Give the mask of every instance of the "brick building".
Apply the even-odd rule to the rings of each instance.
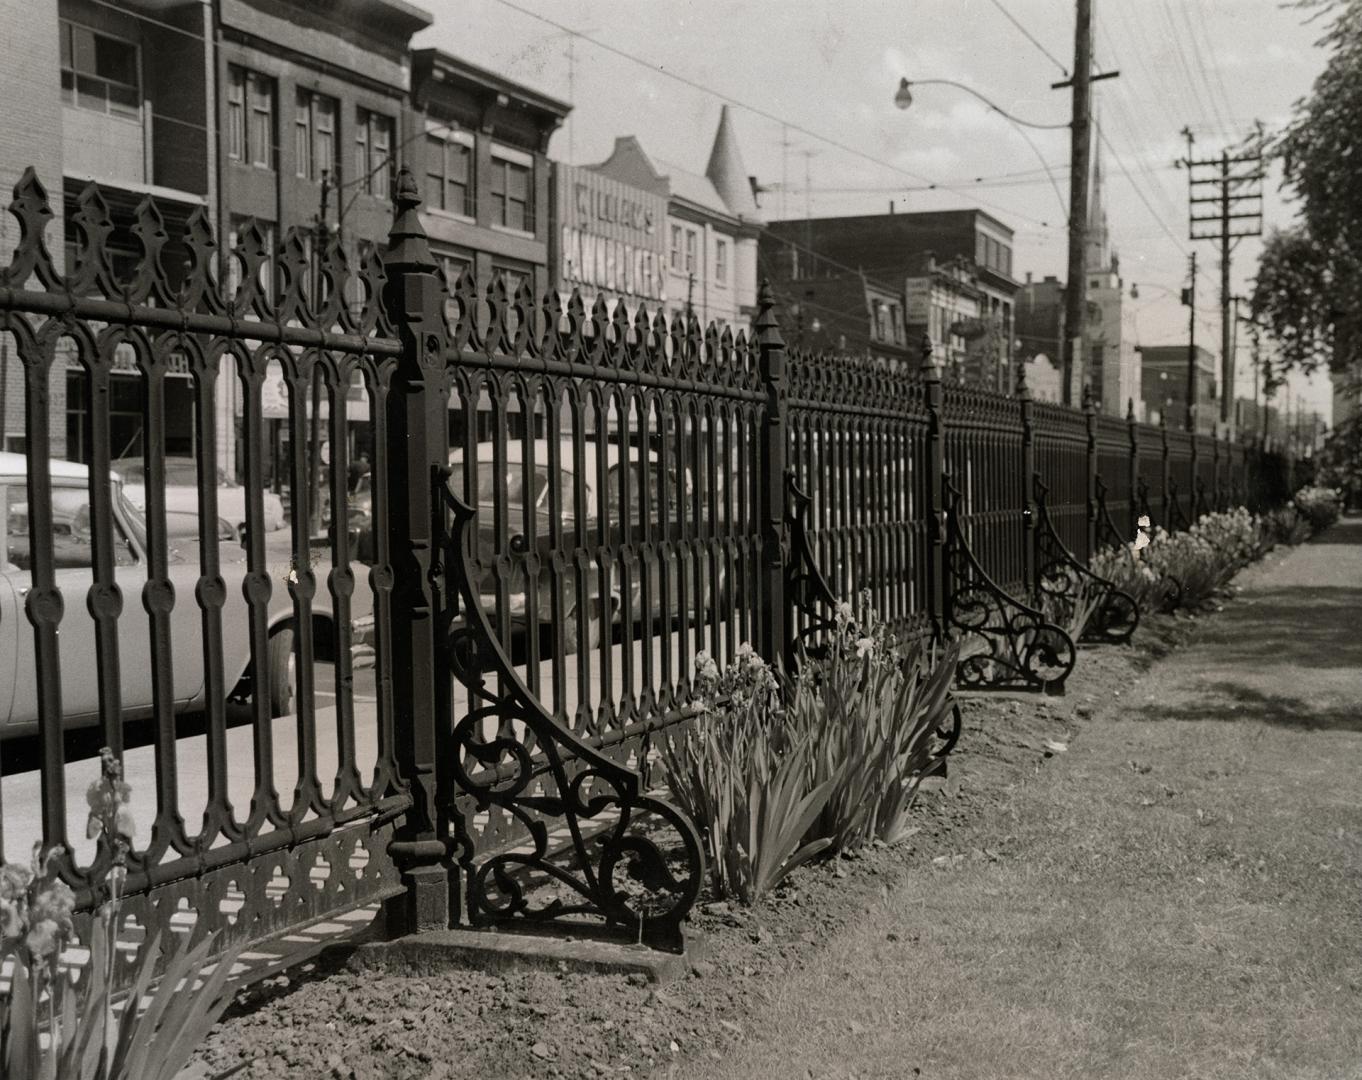
[[[1158,423],[1162,416],[1170,428],[1184,429],[1186,418],[1188,347],[1183,345],[1137,346],[1141,367],[1142,391],[1148,423]],[[1198,345],[1195,349],[1197,377],[1196,431],[1201,434],[1212,434],[1219,417],[1217,386],[1218,372],[1215,356]]]
[[[742,160],[729,110],[724,105],[704,175],[679,166],[652,162],[634,136],[619,137],[609,159],[591,168],[597,173],[666,199],[666,311],[672,318],[691,312],[702,325],[714,322],[737,329],[750,327],[756,309],[758,236],[763,225]]]
[[[980,209],[963,210],[786,220],[771,223],[762,239],[764,260],[773,264],[789,258],[792,248],[803,257],[826,259],[907,291],[908,279],[921,279],[928,257],[938,266],[963,265],[979,295],[977,320],[982,322],[992,344],[988,356],[978,353],[971,377],[988,385],[1010,389],[1014,307],[1018,284],[1012,275],[1013,230]],[[960,321],[944,309],[927,315],[926,325],[954,325]],[[944,304],[947,293],[935,294]],[[941,343],[949,347],[949,332]]]
[[[466,267],[471,267],[480,286],[490,283],[495,274],[502,274],[512,295],[524,280],[539,298],[551,287],[548,266],[551,173],[547,153],[549,138],[571,111],[570,105],[531,90],[437,49],[424,49],[413,52],[414,141],[411,155],[413,168],[424,181],[422,219],[433,252],[451,285]]]

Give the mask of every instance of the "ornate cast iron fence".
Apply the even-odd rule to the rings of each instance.
[[[335,244],[310,263],[301,231],[289,231],[275,259],[260,228],[250,225],[220,263],[235,267],[235,285],[225,288],[209,217],[198,209],[172,247],[154,200],[143,200],[126,232],[140,252],[131,278],[116,275],[110,245],[116,227],[96,186],[84,188],[69,219],[68,267],[59,274],[43,231],[52,214],[46,191],[30,168],[16,187],[12,208],[22,233],[11,264],[0,279],[0,331],[11,335],[24,371],[25,453],[4,456],[0,480],[7,508],[0,634],[15,682],[7,734],[36,731],[40,784],[35,821],[20,802],[0,807],[9,858],[38,840],[86,913],[99,901],[111,852],[81,840],[85,799],[73,781],[90,779],[90,762],[68,769],[66,727],[83,723],[122,756],[125,720],[141,714],[150,727],[150,759],[128,771],[143,816],[124,891],[123,919],[150,935],[222,933],[219,942],[261,940],[307,922],[394,897],[404,890],[388,850],[397,822],[412,806],[393,695],[386,679],[360,727],[352,691],[352,626],[357,615],[374,616],[380,665],[392,664],[393,576],[385,538],[372,574],[353,564],[347,529],[332,530],[321,551],[310,547],[307,499],[293,499],[285,532],[267,535],[262,395],[267,379],[283,386],[294,447],[307,443],[303,401],[315,382],[328,403],[336,457],[329,491],[334,505],[345,505],[344,399],[353,378],[361,378],[379,431],[402,347],[384,311],[385,267],[375,256],[353,270]],[[244,432],[244,545],[220,525],[228,490],[217,485],[218,397],[225,386],[239,398]],[[55,460],[51,441],[53,385],[60,380],[88,404],[80,420],[88,466]],[[171,442],[193,462],[193,506],[171,505],[166,490]],[[137,404],[137,443],[116,442],[110,399],[132,388]],[[380,437],[375,505],[381,520],[388,506],[388,439]],[[323,708],[314,660],[326,655],[333,703]],[[180,715],[188,705],[201,712],[202,734],[183,739]],[[305,459],[295,454],[287,480],[294,493],[306,491]],[[88,913],[77,930],[87,941]]]
[[[1126,535],[1152,481],[1168,522],[1194,446],[1128,420],[1124,462],[1118,428],[1095,415],[942,382],[927,346],[920,372],[862,358],[787,355],[767,290],[751,336],[565,297],[440,278],[420,224],[414,179],[401,172],[386,252],[352,269],[335,241],[314,253],[309,233],[291,229],[275,252],[255,224],[221,252],[203,211],[172,238],[150,198],[130,222],[115,223],[92,185],[69,217],[71,267],[59,274],[42,232],[52,210],[31,171],[14,193],[21,241],[0,282],[0,324],[22,361],[27,422],[25,454],[3,457],[6,519],[0,646],[24,649],[7,730],[36,730],[39,765],[32,829],[89,911],[110,854],[71,837],[82,762],[67,759],[66,726],[85,719],[120,754],[128,716],[150,719],[146,771],[133,779],[155,809],[128,878],[126,912],[143,929],[258,942],[313,920],[382,902],[391,934],[470,922],[579,917],[672,945],[704,873],[694,825],[650,793],[652,743],[691,721],[693,663],[702,649],[724,665],[749,641],[770,661],[789,661],[797,638],[816,639],[830,603],[866,591],[882,616],[906,631],[967,636],[962,683],[1057,688],[1074,665],[1073,641],[1026,601],[1054,541],[1078,575],[1101,533]],[[355,510],[347,401],[359,397],[372,450],[371,509]],[[82,405],[70,419],[88,466],[54,459],[54,380],[64,380]],[[1262,453],[1243,453],[1245,491],[1267,503],[1290,475]],[[239,413],[241,489],[228,497],[215,468],[232,413]],[[374,700],[355,694],[355,626],[372,622]],[[0,806],[0,842],[25,850],[20,806]],[[139,252],[131,277],[117,276],[109,247],[114,236]],[[1058,491],[1058,504],[1032,503],[1034,473]],[[188,507],[167,479],[189,458]],[[325,481],[317,449],[323,425],[331,456]],[[191,710],[203,733],[183,730]]]

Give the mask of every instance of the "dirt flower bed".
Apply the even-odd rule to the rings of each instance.
[[[204,1076],[232,1071],[239,1078],[318,1077],[346,1080],[471,1077],[569,1078],[686,1076],[686,1059],[718,1058],[748,1036],[751,1011],[788,972],[804,967],[844,928],[866,913],[907,869],[928,866],[943,874],[969,860],[1008,860],[1011,836],[983,831],[980,822],[1009,788],[1026,782],[1063,753],[1098,709],[1113,708],[1143,670],[1194,632],[1198,619],[1182,615],[1147,617],[1131,646],[1085,649],[1064,697],[972,697],[963,702],[965,731],[950,761],[950,777],[923,790],[914,810],[916,832],[892,848],[880,845],[801,868],[753,909],[702,897],[691,923],[706,945],[686,977],[659,987],[642,977],[535,971],[499,975],[457,970],[428,977],[352,973],[334,956],[244,992],[199,1054]]]

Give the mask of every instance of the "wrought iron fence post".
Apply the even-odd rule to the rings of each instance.
[[[935,633],[940,637],[946,633],[945,578],[947,571],[945,555],[946,528],[943,483],[945,467],[944,445],[943,393],[940,367],[934,362],[932,339],[924,333],[921,343],[921,375],[924,383],[927,414],[927,447],[926,494],[928,498],[927,572],[929,613]]]
[[[753,328],[757,336],[759,372],[766,399],[755,481],[761,536],[761,564],[757,632],[759,654],[770,663],[783,662],[788,666],[793,645],[793,626],[785,584],[787,543],[786,504],[786,434],[787,386],[785,344],[779,328],[769,281],[763,279],[758,297],[759,313]]]
[[[1084,384],[1083,405],[1086,435],[1086,523],[1084,562],[1090,564],[1096,549],[1097,513],[1096,485],[1098,468],[1097,447],[1097,413],[1090,384]]]
[[[1199,441],[1200,437],[1196,427],[1196,412],[1194,408],[1192,416],[1192,425],[1190,443],[1190,452],[1187,495],[1189,502],[1189,524],[1195,524],[1198,516],[1197,508]]]
[[[1126,418],[1130,450],[1128,462],[1129,498],[1129,537],[1133,538],[1137,535],[1139,514],[1137,492],[1139,473],[1139,443],[1138,426],[1133,405],[1133,396],[1128,401]]]
[[[439,812],[437,762],[444,751],[450,714],[450,676],[436,632],[446,597],[438,548],[442,533],[443,502],[436,498],[436,485],[448,461],[448,381],[444,366],[445,329],[441,283],[416,210],[421,202],[413,175],[404,165],[397,178],[394,218],[384,259],[387,276],[384,303],[404,349],[387,398],[389,515],[387,524],[391,565],[374,573],[392,573],[391,677],[397,763],[414,801],[388,850],[401,870],[405,892],[386,903],[387,932],[397,935],[447,927],[455,921],[458,901],[457,874]]]
[[[1039,588],[1035,550],[1036,533],[1035,508],[1033,500],[1035,475],[1035,456],[1033,410],[1033,402],[1025,377],[1025,364],[1023,360],[1017,383],[1017,394],[1021,431],[1021,462],[1023,579],[1026,583],[1025,588],[1035,594]]]
[[[1220,433],[1218,428],[1213,438],[1213,471],[1212,494],[1212,509],[1219,512],[1224,509],[1224,504],[1221,476],[1221,444]]]
[[[1166,418],[1161,412],[1160,419],[1161,457],[1161,515],[1164,527],[1171,532],[1173,528],[1171,510],[1170,469],[1168,436]]]

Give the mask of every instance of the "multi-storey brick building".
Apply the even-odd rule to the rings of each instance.
[[[1014,306],[1018,285],[1012,274],[1012,229],[980,209],[784,220],[771,223],[762,239],[764,260],[778,262],[792,247],[809,257],[831,260],[885,282],[903,283],[905,293],[909,279],[920,280],[925,259],[930,256],[936,266],[964,265],[979,296],[978,324],[968,331],[977,337],[986,336],[991,344],[987,352],[977,350],[969,355],[966,374],[971,380],[1004,389],[1010,389]],[[961,322],[944,310],[914,323],[950,326]],[[949,353],[951,334],[945,332],[939,344]]]
[[[294,224],[339,235],[351,262],[387,233],[391,181],[409,136],[410,36],[432,19],[403,0],[352,0],[342,21],[301,0],[127,0],[116,5],[94,0],[27,3],[5,0],[5,31],[25,38],[3,73],[12,106],[0,126],[0,164],[9,183],[31,162],[47,185],[58,221],[48,229],[55,255],[69,261],[80,239],[73,219],[86,183],[97,180],[114,229],[109,241],[115,275],[127,278],[141,250],[131,230],[139,202],[153,195],[172,241],[161,262],[173,274],[184,261],[176,246],[190,213],[205,208],[220,238],[220,276],[231,286],[237,266],[226,254],[247,221],[255,220],[272,243]],[[64,341],[51,388],[53,453],[84,460],[87,395],[75,343]],[[110,418],[115,453],[140,457],[141,423],[138,360],[129,346],[116,356]],[[172,455],[193,452],[193,426],[189,374],[172,366],[166,389],[166,451]],[[218,468],[234,472],[239,438],[240,388],[228,365],[223,365],[217,392]],[[6,445],[21,445],[24,417],[11,343],[0,341],[0,420]],[[366,416],[363,392],[352,392],[347,411],[360,421]],[[271,393],[264,404],[268,418],[284,417],[284,401]]]
[[[549,289],[550,170],[547,154],[549,138],[571,111],[570,105],[539,93],[441,51],[426,48],[413,53],[413,122],[412,167],[424,181],[422,218],[433,252],[451,285],[468,266],[481,286],[500,273],[512,295],[523,280],[538,298]]]

